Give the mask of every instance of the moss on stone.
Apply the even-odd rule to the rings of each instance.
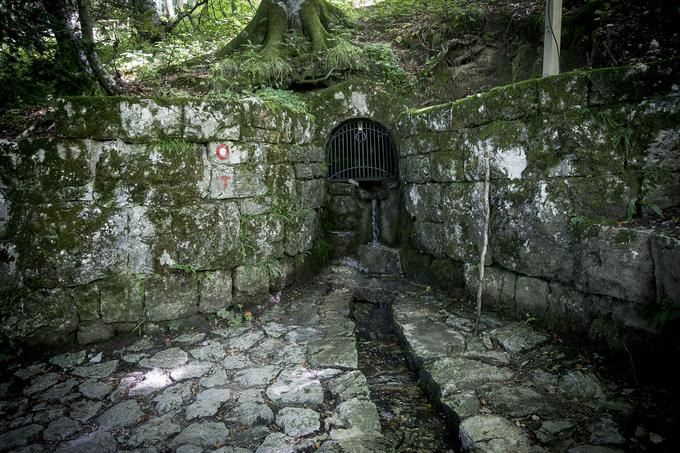
[[[11,187],[15,190],[14,202],[23,203],[44,203],[58,201],[73,201],[90,197],[88,185],[92,179],[90,172],[90,162],[96,158],[96,150],[93,144],[87,141],[79,140],[63,140],[48,138],[39,138],[22,142],[20,146],[20,153],[25,157],[21,162],[16,171],[18,177]]]
[[[422,282],[430,283],[435,279],[431,268],[433,257],[422,253],[416,249],[408,246],[402,246],[400,250],[400,260],[403,272],[409,278]]]
[[[109,140],[118,138],[121,133],[121,122],[119,106],[122,97],[67,97],[59,101],[55,118],[55,128],[57,135],[70,138],[86,138],[102,140]]]
[[[586,73],[590,85],[589,104],[594,105],[610,104],[624,101],[634,101],[657,95],[666,95],[672,92],[672,85],[677,83],[677,75],[680,70],[680,59],[647,63],[640,63],[632,66],[616,68],[604,68],[592,70]]]
[[[538,114],[539,102],[538,87],[543,83],[537,79],[532,79],[505,86],[493,88],[482,95],[481,101],[487,110],[486,117],[490,120],[512,120],[524,118]]]

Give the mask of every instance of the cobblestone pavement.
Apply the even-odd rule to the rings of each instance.
[[[446,434],[460,441],[456,448],[475,451],[504,452],[566,451],[584,453],[663,449],[670,441],[662,434],[634,419],[639,403],[635,391],[599,377],[586,359],[526,324],[485,316],[482,335],[473,338],[471,315],[462,304],[402,279],[371,279],[338,262],[308,284],[290,290],[277,305],[272,306],[253,321],[236,328],[215,328],[209,324],[203,329],[170,336],[144,337],[114,350],[102,345],[52,356],[40,362],[10,365],[0,386],[0,450],[76,452],[155,451],[199,452],[380,451],[428,451],[414,442],[396,445],[383,431],[393,414],[378,413],[365,375],[360,371],[353,316],[356,301],[386,307],[393,327],[403,342],[409,361],[435,404],[456,427]]]

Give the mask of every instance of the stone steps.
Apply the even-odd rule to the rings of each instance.
[[[396,295],[390,310],[411,364],[419,371],[421,382],[444,412],[457,427],[462,451],[487,452],[527,452],[560,451],[572,453],[622,451],[626,442],[615,420],[629,414],[631,406],[624,401],[606,393],[603,384],[592,372],[566,366],[567,361],[561,349],[553,340],[523,323],[506,322],[492,317],[484,317],[481,336],[473,337],[473,317],[459,313],[453,314],[435,297],[411,293]]]

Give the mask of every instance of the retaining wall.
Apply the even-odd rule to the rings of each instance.
[[[668,211],[680,206],[680,97],[677,61],[649,66],[579,72],[514,84],[447,104],[403,113],[398,128],[403,200],[407,217],[402,235],[402,262],[408,275],[454,288],[463,286],[470,295],[476,294],[484,215],[484,153],[491,155],[491,220],[485,284],[485,303],[529,319],[543,321],[559,333],[569,333],[622,347],[621,328],[652,332],[659,328],[655,320],[667,310],[677,312],[680,306],[680,242],[676,231],[646,228],[642,221],[626,222],[628,205],[652,215],[650,205]]]
[[[108,338],[120,331],[155,327],[159,323],[217,311],[240,303],[249,306],[268,303],[270,293],[276,293],[310,257],[319,229],[319,211],[325,192],[323,149],[312,144],[315,128],[312,116],[269,106],[255,99],[237,103],[197,100],[146,100],[115,98],[72,98],[62,103],[57,115],[55,137],[27,139],[18,144],[3,143],[0,158],[0,253],[1,329],[4,339],[43,343],[74,339],[84,344]]]

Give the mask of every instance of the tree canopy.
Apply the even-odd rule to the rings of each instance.
[[[85,94],[159,96],[192,95],[224,96],[264,89],[290,89],[301,92],[328,86],[351,77],[366,77],[426,104],[457,98],[495,86],[540,75],[543,10],[543,0],[519,0],[515,2],[489,2],[476,0],[115,0],[0,0],[0,117],[10,116],[23,109],[49,105],[57,96]],[[635,62],[678,57],[680,36],[674,29],[680,16],[677,6],[671,0],[575,0],[564,5],[561,65],[565,69],[623,65]]]

